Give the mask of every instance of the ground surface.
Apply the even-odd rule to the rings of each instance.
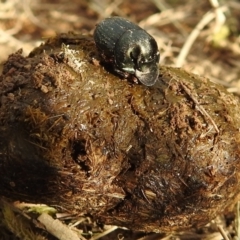
[[[122,0],[108,1],[85,1],[77,0],[69,2],[65,0],[59,1],[26,1],[9,0],[0,2],[0,62],[6,60],[9,54],[22,48],[26,55],[44,40],[58,33],[73,31],[84,33],[92,33],[96,23],[105,17],[116,15],[128,18],[141,26],[154,36],[158,43],[161,54],[160,64],[181,67],[187,70],[209,78],[213,81],[224,85],[231,92],[239,96],[240,90],[240,72],[239,68],[240,48],[240,24],[238,15],[240,8],[240,1],[221,1],[219,9],[218,1],[197,1],[193,0],[179,1],[149,1],[145,0],[132,2]],[[164,236],[153,234],[146,235],[119,229],[105,236],[104,239],[200,239],[223,239],[218,229],[223,227],[232,238],[237,237],[234,223],[235,213],[230,211],[220,216],[213,222],[208,224],[205,228]]]

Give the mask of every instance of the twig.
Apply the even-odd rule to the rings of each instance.
[[[223,12],[223,8],[220,8],[220,4],[219,4],[218,0],[209,0],[210,2],[210,3],[215,10],[216,18],[215,17],[216,21],[216,24],[214,30],[215,33],[219,32],[219,31],[224,23],[225,23],[226,19],[226,18]]]
[[[203,17],[199,23],[198,23],[189,36],[181,50],[179,55],[177,58],[176,63],[176,67],[182,67],[183,64],[194,42],[200,33],[200,31],[216,17],[216,13],[212,11],[208,11]],[[217,10],[222,12],[226,10],[226,7],[224,6],[220,8]]]
[[[163,12],[169,9],[170,8],[172,8],[163,0],[162,1],[156,0],[152,0],[152,1],[161,12]],[[179,31],[184,37],[186,35],[180,23],[176,21],[173,20],[172,15],[168,15],[171,16],[169,19],[172,23]]]
[[[18,1],[16,0],[9,0],[7,1],[0,1],[0,19],[15,19],[18,14],[19,14],[18,9],[19,11],[18,6]]]
[[[207,112],[200,104],[197,99],[196,99],[188,88],[181,82],[180,83],[184,90],[193,101],[198,108],[202,115],[205,115],[210,121],[213,125],[217,133],[219,133],[219,130],[216,124],[209,114]]]
[[[42,213],[38,218],[39,221],[46,227],[47,231],[60,240],[64,240],[66,239],[73,240],[77,240],[82,239],[80,240],[85,240],[85,239],[82,235],[79,239],[79,236],[74,231],[70,230],[67,226],[57,219],[54,219],[49,215],[45,213]]]
[[[235,222],[235,228],[237,239],[240,239],[240,219],[239,208],[240,202],[238,201],[236,205],[235,218],[234,224]]]
[[[93,235],[92,240],[96,240],[114,231],[119,227],[117,226],[108,226],[109,228],[105,231],[104,232],[97,235],[98,236],[94,236]]]
[[[16,49],[20,49],[22,46],[22,42],[18,40],[12,36],[7,32],[0,29],[0,43],[4,43],[8,42],[7,43],[11,42],[11,44],[15,46]]]
[[[47,29],[48,27],[48,26],[39,20],[33,13],[31,9],[31,2],[33,2],[29,0],[25,0],[24,2],[23,0],[23,9],[29,20],[34,24],[39,27],[43,29]]]
[[[186,41],[181,50],[180,53],[177,58],[176,63],[176,67],[182,67],[183,64],[194,42],[198,36],[201,30],[210,22],[214,19],[215,15],[215,13],[211,11],[206,13],[201,20],[193,30]]]
[[[123,2],[123,0],[119,0],[113,1],[110,3],[107,1],[100,1],[102,2],[95,0],[91,0],[90,3],[89,7],[98,13],[102,17],[100,18],[105,18],[110,16],[114,13],[117,13],[117,15],[122,16],[124,16],[123,12],[119,9],[119,5]]]
[[[222,226],[218,225],[217,226],[217,227],[219,231],[224,239],[225,240],[230,240],[227,235]]]

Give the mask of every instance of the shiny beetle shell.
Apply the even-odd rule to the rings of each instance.
[[[107,18],[98,24],[94,32],[94,39],[97,47],[100,52],[104,57],[104,59],[109,59],[113,62],[115,70],[118,72],[129,73],[135,75],[141,83],[147,86],[153,86],[158,79],[159,71],[158,65],[160,57],[157,44],[154,38],[150,35],[144,30],[137,25],[123,18],[119,17],[110,17],[112,18]]]

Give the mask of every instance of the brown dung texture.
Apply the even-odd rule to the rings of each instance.
[[[23,57],[20,51],[11,55],[4,65],[0,83],[0,195],[12,200],[41,203],[58,206],[60,210],[80,214],[90,214],[93,218],[102,223],[127,227],[131,229],[145,231],[170,231],[204,225],[235,200],[239,192],[240,121],[238,99],[223,88],[204,78],[186,72],[182,69],[160,66],[160,74],[157,83],[151,87],[138,84],[134,78],[122,79],[114,73],[110,65],[103,64],[91,37],[72,34],[58,35],[32,51],[28,57]]]

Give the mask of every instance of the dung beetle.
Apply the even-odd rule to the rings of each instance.
[[[98,24],[97,25],[94,32],[94,38],[96,46],[99,51],[103,57],[105,61],[112,63],[115,71],[123,75],[126,73],[135,75],[141,83],[147,86],[153,86],[158,79],[159,71],[158,65],[160,57],[157,44],[154,38],[150,35],[144,30],[137,25],[123,18],[119,17],[111,17],[105,19]]]

